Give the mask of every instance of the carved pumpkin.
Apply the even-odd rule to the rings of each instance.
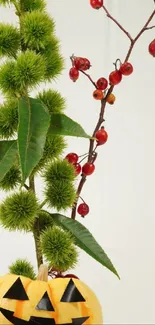
[[[103,324],[101,308],[99,303],[96,297],[89,287],[78,279],[68,278],[59,278],[48,281],[48,271],[45,266],[41,266],[38,278],[34,281],[28,278],[11,274],[0,277],[0,325],[8,325],[12,324],[17,325],[70,325],[72,324],[77,325]]]

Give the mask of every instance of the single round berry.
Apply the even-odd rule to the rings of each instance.
[[[107,97],[106,101],[110,104],[113,105],[116,99],[115,95],[112,93]]]
[[[90,0],[90,4],[92,7],[92,8],[96,9],[100,9],[103,5],[103,0]]]
[[[131,74],[132,74],[133,70],[133,67],[131,63],[127,62],[123,63],[120,67],[120,70],[121,74],[127,76]]]
[[[74,66],[77,70],[82,70],[84,71],[89,69],[91,65],[89,60],[87,58],[77,57],[76,57],[73,62]]]
[[[83,68],[83,71],[90,69],[91,65],[90,61],[86,58],[84,58],[85,64]]]
[[[148,49],[150,54],[155,57],[155,39],[149,44],[149,48]]]
[[[76,69],[81,70],[85,67],[85,62],[84,58],[78,57],[76,57],[73,62],[74,65]]]
[[[68,162],[73,164],[77,163],[77,162],[79,158],[77,154],[75,153],[70,153],[64,158],[68,160]]]
[[[72,67],[69,72],[70,79],[75,82],[79,77],[79,73],[78,69],[77,69],[74,67]]]
[[[89,206],[85,203],[81,203],[78,207],[77,212],[83,217],[85,217],[89,212]]]
[[[82,170],[82,174],[86,176],[87,176],[91,175],[94,171],[95,169],[95,165],[92,163],[87,162],[84,166],[83,164]]]
[[[114,70],[116,71],[112,71],[109,76],[109,81],[111,85],[116,85],[120,83],[122,79],[122,73],[118,70]]]
[[[76,275],[72,274],[68,274],[63,277],[65,278],[72,278],[79,279]]]
[[[107,79],[103,78],[102,78],[98,79],[98,80],[96,84],[98,89],[103,90],[104,90],[108,87],[108,83]]]
[[[97,140],[97,146],[102,145],[106,143],[108,139],[108,135],[104,128],[102,128],[96,132],[95,136]]]
[[[75,168],[75,171],[76,175],[79,175],[81,171],[81,169],[82,169],[80,164],[79,163],[75,163],[73,164]]]
[[[98,100],[102,100],[104,97],[104,92],[103,94],[102,90],[96,89],[93,93],[93,95],[94,99]]]

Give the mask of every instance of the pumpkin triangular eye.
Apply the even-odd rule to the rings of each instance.
[[[81,325],[88,319],[90,318],[88,317],[82,317],[80,318],[76,318],[72,319],[72,324],[75,325]]]
[[[20,279],[21,278],[17,278],[17,279],[11,287],[5,294],[3,297],[4,298],[19,300],[29,300],[29,299],[26,293],[22,283]]]
[[[45,292],[45,293],[39,302],[36,307],[36,310],[41,310],[50,311],[54,311],[54,309],[52,305],[47,292]]]
[[[61,302],[84,302],[85,300],[84,298],[76,287],[72,279],[71,279],[68,284],[66,289],[61,299]]]

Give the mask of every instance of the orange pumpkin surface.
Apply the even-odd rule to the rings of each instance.
[[[0,325],[8,325],[12,324],[17,325],[69,325],[86,325],[90,324],[98,325],[103,324],[101,307],[95,295],[89,287],[81,281],[79,279],[59,278],[48,281],[48,271],[45,266],[41,266],[40,277],[34,281],[28,278],[11,274],[0,277]]]

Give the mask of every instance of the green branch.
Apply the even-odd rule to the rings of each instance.
[[[40,240],[40,235],[41,235],[40,231],[39,222],[39,218],[36,217],[35,223],[33,229],[33,234],[35,246],[36,256],[38,268],[39,270],[39,267],[42,263],[43,265],[43,258],[41,249]],[[29,189],[33,191],[34,194],[35,192],[35,181],[34,176],[33,176],[29,178]]]
[[[47,202],[49,200],[45,199],[40,205],[40,209],[42,209]]]

